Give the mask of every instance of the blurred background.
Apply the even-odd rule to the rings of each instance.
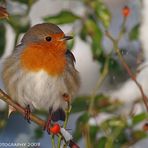
[[[4,60],[15,50],[15,46],[19,43],[24,33],[33,25],[44,22],[51,22],[56,24],[68,35],[74,35],[74,40],[68,43],[68,47],[73,53],[76,59],[76,67],[80,74],[81,78],[81,87],[77,96],[73,101],[71,115],[67,127],[73,136],[75,141],[79,144],[81,148],[126,148],[130,147],[135,148],[147,148],[147,120],[148,116],[142,100],[141,94],[136,84],[132,81],[122,63],[115,49],[115,43],[111,40],[110,35],[114,38],[120,53],[141,85],[145,94],[148,95],[148,90],[147,77],[148,73],[147,66],[148,53],[147,32],[148,19],[146,15],[148,10],[148,2],[145,0],[103,0],[31,0],[0,0],[0,6],[5,7],[9,15],[9,19],[1,18],[0,23],[0,70],[2,70]],[[0,100],[0,142],[18,142],[22,143],[27,142],[39,142],[41,148],[51,147],[50,137],[38,126],[33,123],[28,124],[21,115],[14,113],[7,120],[7,107],[5,103]],[[0,84],[0,88],[5,89],[1,79]],[[38,115],[44,118],[48,114],[40,114]]]

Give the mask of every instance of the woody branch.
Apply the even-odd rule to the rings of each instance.
[[[7,95],[4,91],[0,89],[0,99],[7,103],[9,105],[10,105],[15,108],[18,112],[24,116],[25,114],[25,108],[24,108],[18,104],[13,101],[10,96]],[[40,126],[44,128],[44,127],[46,123],[47,122],[43,120],[31,113],[30,112],[29,118],[30,116],[30,120],[34,122]],[[69,146],[72,148],[74,147],[79,148],[79,146],[71,140],[69,142]],[[64,135],[61,134],[63,133],[60,133],[55,136],[59,136],[60,135],[64,140]]]

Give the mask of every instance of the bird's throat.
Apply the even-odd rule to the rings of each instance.
[[[60,49],[55,48],[47,46],[49,45],[44,44],[43,46],[38,44],[39,45],[33,44],[28,46],[24,49],[24,50],[20,58],[21,58],[21,63],[24,68],[29,71],[36,72],[42,70],[46,71],[49,75],[59,75],[64,71],[66,63],[66,59],[65,54],[66,48],[61,46]]]

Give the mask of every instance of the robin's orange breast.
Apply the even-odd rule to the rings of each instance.
[[[44,70],[50,75],[57,75],[61,74],[64,70],[66,63],[66,59],[65,55],[66,49],[64,44],[62,44],[58,46],[53,46],[57,44],[56,43],[52,45],[49,46],[49,44],[44,42],[42,43],[40,43],[32,44],[26,47],[22,53],[21,58],[20,56],[22,66],[29,71],[36,72],[40,70]]]

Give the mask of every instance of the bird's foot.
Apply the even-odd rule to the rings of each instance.
[[[30,106],[28,104],[25,109],[25,114],[24,118],[26,119],[29,124],[30,122],[30,112],[31,114]]]

